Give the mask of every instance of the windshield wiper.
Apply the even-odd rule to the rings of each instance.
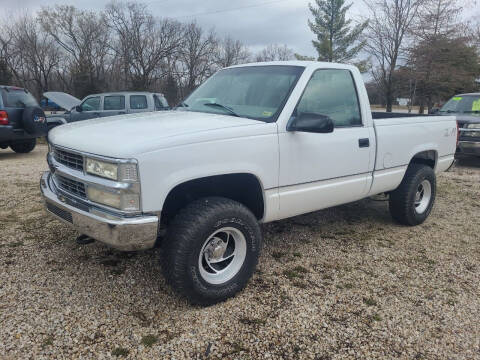
[[[457,111],[451,110],[440,110],[439,112],[451,113],[455,113]]]
[[[240,115],[236,113],[233,109],[227,106],[217,103],[205,103],[202,105],[207,106],[218,107],[227,110],[232,115],[238,117],[240,117]]]
[[[181,107],[189,107],[189,105],[184,102],[180,102],[176,107],[176,108]]]
[[[464,111],[464,113],[480,113],[480,110],[474,110],[472,111]]]

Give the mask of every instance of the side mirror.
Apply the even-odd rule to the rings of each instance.
[[[429,113],[431,114],[435,114],[439,113],[440,109],[441,108],[432,108]]]
[[[75,110],[78,112],[82,112],[83,110],[81,106],[80,105],[76,105],[78,106],[75,106]]]
[[[287,126],[287,131],[311,132],[312,133],[332,133],[334,130],[334,125],[333,121],[329,116],[312,113],[302,113],[296,117],[291,119]]]

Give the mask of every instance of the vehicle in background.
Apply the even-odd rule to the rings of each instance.
[[[128,251],[153,248],[162,233],[162,266],[167,281],[191,302],[207,305],[227,299],[242,289],[254,272],[262,246],[261,224],[355,201],[379,194],[389,194],[389,207],[393,219],[402,224],[413,226],[423,223],[431,213],[436,194],[436,173],[445,171],[453,164],[458,132],[455,117],[386,113],[372,113],[361,73],[355,66],[330,63],[295,61],[240,65],[221,70],[199,87],[175,111],[121,116],[114,121],[90,121],[68,124],[52,130],[48,136],[50,150],[47,159],[50,170],[42,176],[40,183],[47,211],[85,235],[119,249]]]
[[[457,152],[458,154],[473,155],[480,156],[480,93],[470,93],[468,94],[460,94],[453,97],[442,107],[438,110],[437,114],[440,115],[456,116],[459,127],[459,142]]]
[[[46,116],[36,100],[26,89],[17,87],[0,85],[0,148],[5,150],[8,146],[14,151],[18,153],[26,153],[30,152],[35,148],[36,142],[36,138],[46,136],[48,130],[47,125]]]
[[[45,92],[43,96],[66,110],[65,114],[55,114],[47,116],[47,120],[49,129],[62,124],[84,120],[103,117],[133,113],[169,110],[170,108],[163,94],[146,92],[115,92],[89,95],[82,100],[76,98],[71,95],[61,92]]]
[[[61,107],[52,101],[46,98],[44,98],[40,100],[40,104],[41,108],[45,111],[62,111],[62,107]]]

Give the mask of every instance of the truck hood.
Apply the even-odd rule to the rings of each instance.
[[[62,92],[46,92],[42,95],[47,98],[66,110],[69,111],[74,107],[80,104],[81,100],[69,94]]]
[[[165,111],[161,112],[140,113],[87,120],[71,123],[52,129],[48,135],[49,143],[80,151],[103,156],[119,158],[128,158],[140,154],[168,147],[232,137],[231,131],[224,132],[228,129],[250,126],[260,126],[266,124],[263,122],[244,118],[207,113],[180,111]]]

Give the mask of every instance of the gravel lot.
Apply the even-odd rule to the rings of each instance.
[[[158,263],[159,249],[138,253],[120,253],[97,243],[81,247],[74,242],[76,234],[63,224],[48,217],[43,210],[38,185],[40,173],[46,169],[46,145],[39,145],[32,154],[19,155],[7,150],[0,151],[0,235],[0,359],[36,358],[154,358],[195,359],[218,358],[237,359],[276,358],[337,359],[341,358],[480,359],[480,161],[464,160],[451,172],[439,176],[437,201],[433,213],[424,225],[413,228],[398,226],[391,221],[386,202],[367,200],[264,226],[265,245],[258,270],[245,290],[234,299],[210,308],[192,307],[174,295],[166,285]]]

